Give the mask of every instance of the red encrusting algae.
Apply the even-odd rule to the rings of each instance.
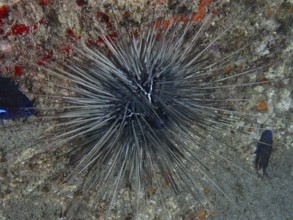
[[[23,24],[16,24],[12,26],[11,29],[11,34],[14,35],[19,35],[28,34],[30,31],[30,27]]]
[[[213,2],[215,0],[202,0],[202,1],[198,3],[198,11],[193,13],[191,17],[191,18],[181,15],[175,16],[171,16],[169,20],[167,20],[159,19],[155,21],[155,28],[158,29],[161,27],[164,30],[168,28],[171,24],[171,23],[180,22],[185,22],[185,23],[190,21],[197,22],[203,19],[206,14],[207,10],[207,6]],[[213,14],[217,14],[217,11],[215,10],[212,11]],[[159,35],[157,38],[159,39]]]
[[[49,4],[49,0],[39,0],[39,5],[41,6],[45,6]]]
[[[8,7],[6,5],[2,5],[1,7],[0,5],[0,19],[3,19],[7,17],[8,15]]]
[[[21,67],[17,65],[15,65],[14,68],[14,74],[18,76],[21,76],[23,72],[22,67]]]

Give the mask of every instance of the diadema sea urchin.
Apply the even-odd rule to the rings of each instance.
[[[235,196],[229,187],[237,184],[237,177],[227,183],[226,176],[244,173],[246,178],[252,176],[236,162],[238,156],[237,141],[249,137],[249,129],[258,127],[257,114],[249,112],[248,107],[254,106],[255,100],[265,97],[264,93],[259,92],[256,88],[261,85],[265,88],[274,79],[268,79],[264,74],[271,56],[250,55],[250,59],[246,58],[259,42],[251,36],[247,37],[241,36],[242,30],[238,23],[245,17],[245,13],[234,12],[227,17],[218,16],[214,9],[216,3],[208,10],[205,5],[198,4],[200,12],[179,18],[156,18],[156,8],[148,16],[153,17],[137,29],[120,26],[115,15],[113,18],[116,29],[115,39],[110,38],[102,21],[97,28],[104,46],[97,48],[87,42],[78,42],[74,48],[74,55],[65,62],[55,62],[42,69],[52,82],[40,83],[54,90],[45,95],[51,104],[35,106],[41,116],[49,121],[51,132],[40,137],[37,141],[45,138],[50,148],[55,147],[60,148],[66,144],[69,149],[72,169],[66,179],[73,179],[82,172],[85,176],[81,185],[82,199],[74,204],[73,214],[68,214],[69,218],[80,218],[76,215],[89,200],[100,216],[116,208],[117,216],[126,215],[133,212],[136,217],[144,203],[144,196],[152,197],[156,204],[166,202],[170,194],[170,189],[175,192],[179,201],[187,201],[197,209],[206,205],[205,197],[211,189],[221,195],[208,203],[212,206],[220,201],[230,202],[235,200]],[[125,186],[129,191],[129,203],[120,202]],[[222,11],[226,8],[222,5],[218,6]],[[102,203],[106,204],[104,210],[100,207]],[[200,13],[201,7],[205,9],[204,13]],[[230,34],[236,29],[237,34]]]

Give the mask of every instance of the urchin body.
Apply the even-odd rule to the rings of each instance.
[[[56,139],[61,141],[74,139],[81,136],[86,136],[86,142],[81,145],[86,145],[88,149],[79,162],[73,174],[88,170],[88,176],[85,181],[86,188],[103,188],[108,185],[115,189],[107,191],[104,195],[114,202],[120,187],[125,184],[133,184],[134,194],[139,205],[139,194],[142,190],[155,185],[163,185],[162,180],[152,176],[159,171],[165,183],[169,184],[177,192],[183,189],[188,189],[195,197],[197,193],[191,186],[195,185],[196,180],[186,166],[198,167],[200,173],[205,175],[206,171],[202,170],[201,154],[197,154],[193,149],[195,143],[200,144],[206,134],[211,134],[213,126],[225,127],[219,122],[224,119],[229,124],[229,114],[223,114],[225,109],[220,108],[216,90],[221,90],[220,96],[226,95],[225,87],[218,86],[219,73],[210,49],[214,42],[203,45],[199,42],[202,36],[202,32],[210,17],[201,23],[201,29],[194,32],[188,24],[181,27],[175,23],[167,30],[151,28],[143,32],[138,38],[124,34],[119,37],[124,40],[114,42],[104,37],[108,50],[112,53],[106,56],[96,49],[92,50],[86,46],[80,47],[78,62],[73,62],[65,66],[66,71],[60,74],[74,83],[75,97],[63,97],[70,105],[70,109],[62,116],[65,120],[62,125],[68,132],[63,131]],[[160,40],[156,39],[158,34],[162,35]],[[192,155],[191,159],[185,155]]]

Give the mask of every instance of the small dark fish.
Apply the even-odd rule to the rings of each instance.
[[[273,139],[272,131],[270,130],[265,130],[264,132],[263,130],[259,143],[258,141],[257,147],[255,153],[256,154],[255,165],[256,170],[259,171],[261,168],[263,171],[263,176],[268,176],[266,170],[268,166],[271,153],[272,149]]]
[[[31,116],[35,111],[32,102],[19,90],[17,85],[15,85],[12,81],[7,78],[1,77],[0,75],[0,121],[3,120],[15,119],[25,117]]]

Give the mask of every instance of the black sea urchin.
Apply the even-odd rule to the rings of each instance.
[[[209,185],[222,190],[211,178],[205,160],[206,155],[228,161],[225,157],[221,156],[218,149],[202,145],[207,137],[216,139],[215,130],[223,130],[246,118],[251,122],[252,118],[245,113],[238,112],[235,108],[251,100],[251,92],[247,90],[252,86],[260,84],[259,80],[248,77],[259,70],[258,66],[248,67],[246,63],[243,68],[232,67],[231,73],[223,73],[225,68],[238,59],[245,45],[236,50],[226,52],[215,51],[222,46],[217,43],[238,21],[239,16],[235,16],[219,31],[215,30],[216,36],[206,37],[204,34],[211,24],[211,13],[202,22],[172,23],[165,27],[161,24],[150,23],[148,27],[141,30],[139,36],[132,36],[125,30],[117,29],[119,40],[115,41],[102,34],[101,37],[109,53],[105,54],[99,50],[83,46],[77,49],[78,55],[61,68],[50,68],[50,75],[68,80],[71,85],[62,88],[73,93],[75,95],[59,97],[68,105],[65,112],[57,117],[63,120],[57,124],[59,133],[52,142],[69,142],[84,136],[83,141],[75,146],[78,153],[82,147],[82,154],[72,175],[87,170],[88,174],[84,182],[84,189],[96,188],[104,194],[101,198],[111,201],[110,208],[116,200],[120,187],[129,183],[133,189],[136,207],[140,204],[140,192],[152,187],[159,189],[166,182],[178,193],[183,189],[189,189],[196,198],[200,197],[194,187],[202,181],[197,179],[206,178]],[[193,167],[198,174],[194,175],[188,167]],[[237,90],[245,90],[246,95]],[[220,57],[214,56],[218,52]]]
[[[224,180],[226,167],[232,175],[236,172],[244,172],[248,178],[249,174],[236,163],[237,140],[249,135],[248,128],[257,126],[257,115],[248,111],[259,97],[267,97],[264,93],[258,92],[256,87],[269,85],[275,78],[267,80],[264,69],[271,65],[269,56],[251,54],[258,42],[253,36],[246,37],[241,34],[245,32],[238,24],[244,19],[246,12],[240,13],[231,5],[226,10],[223,5],[214,3],[207,7],[209,0],[203,5],[198,3],[198,13],[183,16],[178,19],[159,19],[155,16],[137,30],[123,27],[114,16],[115,38],[110,37],[106,29],[109,17],[105,13],[97,28],[104,46],[97,48],[87,42],[75,45],[73,57],[65,62],[50,64],[44,69],[50,82],[40,83],[48,88],[52,87],[54,91],[46,95],[51,104],[44,107],[36,106],[43,118],[54,119],[50,124],[52,132],[43,136],[37,140],[45,138],[49,145],[59,148],[66,144],[70,149],[71,163],[74,167],[67,179],[74,178],[77,174],[86,173],[82,186],[82,199],[92,197],[96,208],[105,201],[107,208],[110,212],[117,204],[121,188],[128,186],[134,211],[138,212],[143,202],[142,195],[150,191],[158,195],[155,200],[164,202],[168,196],[168,187],[178,194],[188,191],[193,195],[191,202],[205,203],[204,196],[211,189],[218,191],[228,201],[234,200],[234,195],[226,185],[233,185]],[[218,16],[215,10],[216,6],[223,11]],[[221,16],[226,13],[233,14],[226,17]],[[100,208],[98,216],[104,215]],[[80,207],[74,209],[75,216]]]

